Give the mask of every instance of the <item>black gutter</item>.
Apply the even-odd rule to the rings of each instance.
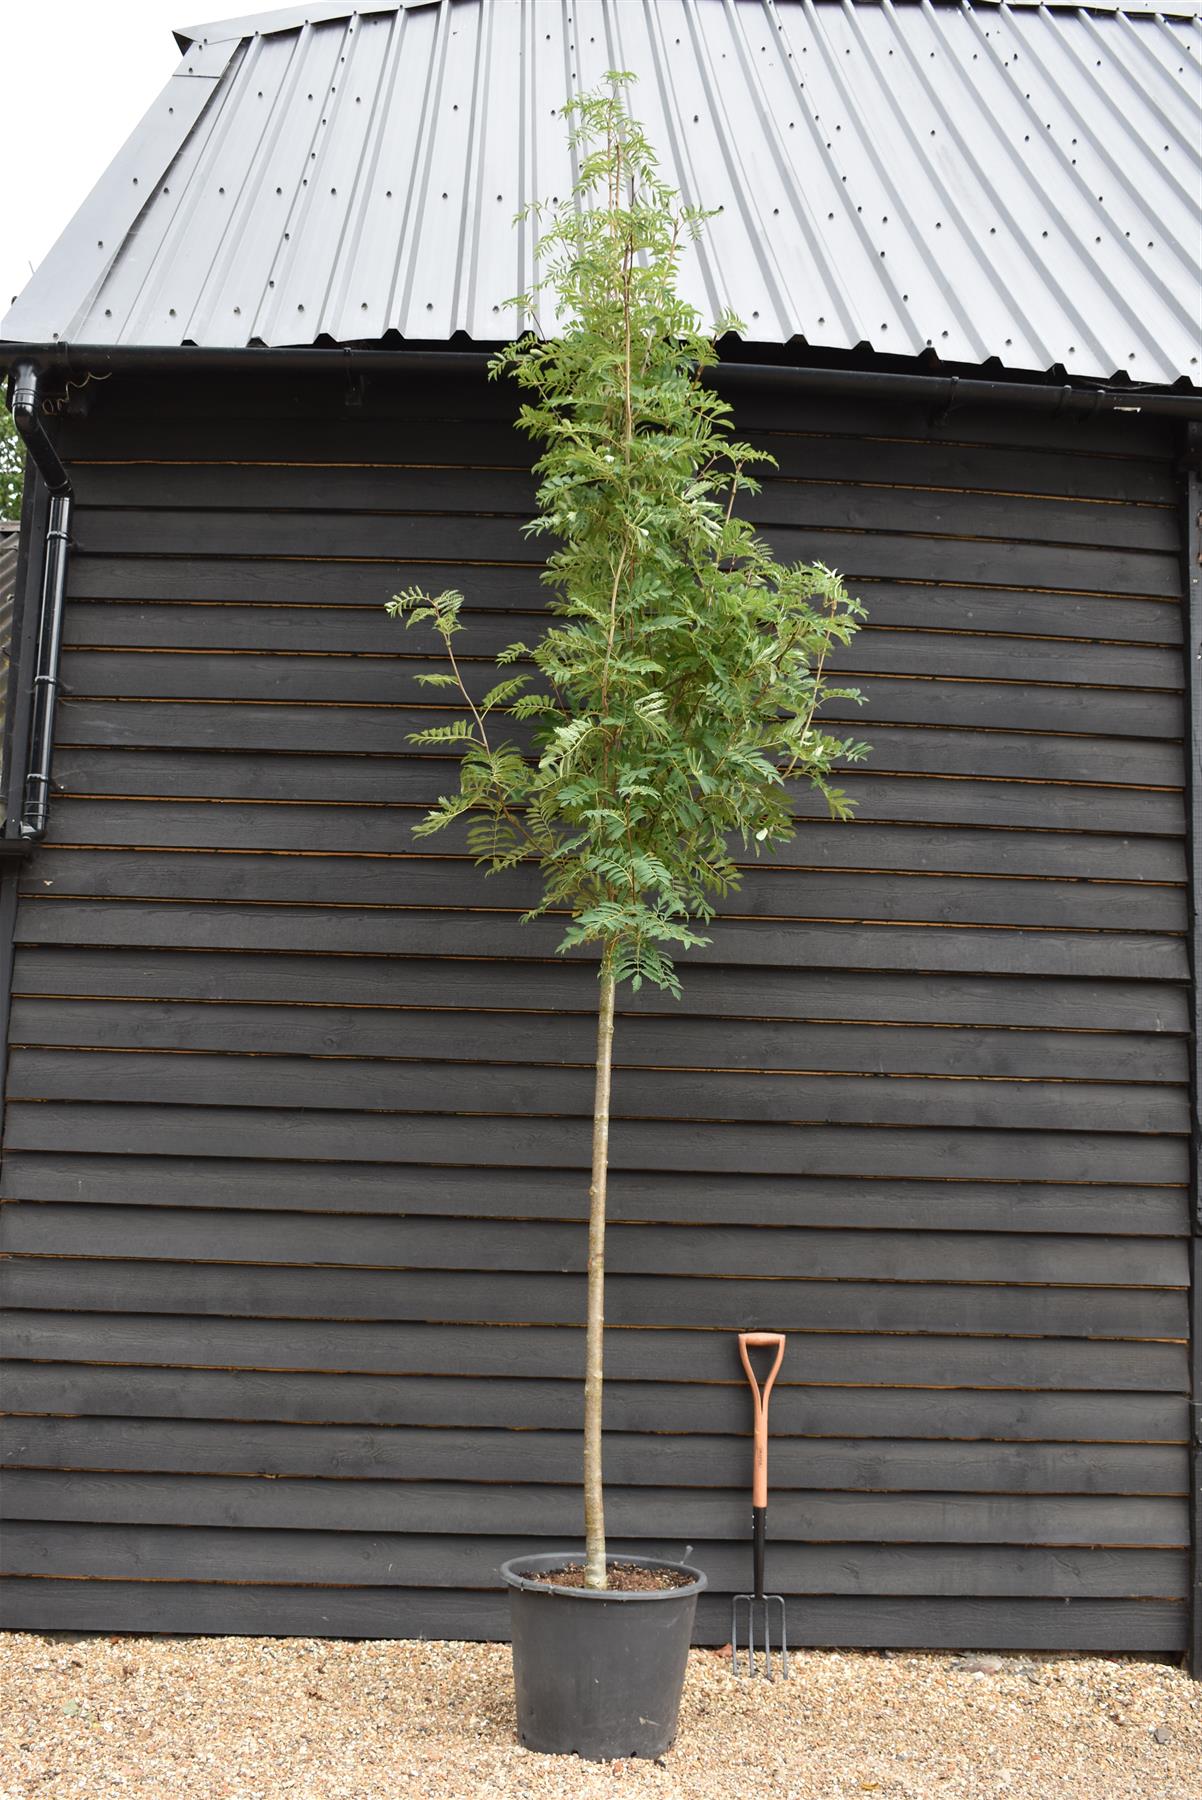
[[[30,360],[14,365],[10,381],[10,405],[14,422],[49,494],[49,510],[42,552],[42,573],[35,670],[32,681],[32,707],[20,811],[15,838],[10,825],[5,825],[5,841],[31,846],[44,838],[47,826],[55,708],[58,690],[64,602],[73,490],[65,469],[43,426],[39,406],[39,368]]]
[[[914,400],[940,411],[967,405],[1003,405],[1082,418],[1115,411],[1202,421],[1202,390],[1143,389],[1137,386],[1078,385],[1040,381],[1023,382],[951,375],[754,363],[730,358],[709,369],[706,379],[721,387],[728,379],[799,392]],[[42,374],[79,377],[112,373],[251,372],[291,371],[446,375],[458,371],[484,372],[493,351],[363,347],[211,348],[196,346],[83,346],[62,343],[0,346],[0,367],[7,356],[32,365]]]

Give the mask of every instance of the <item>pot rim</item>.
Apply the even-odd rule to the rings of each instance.
[[[573,1548],[558,1551],[529,1554],[507,1560],[500,1568],[501,1577],[509,1588],[570,1600],[631,1603],[687,1599],[700,1594],[708,1585],[705,1572],[689,1564],[658,1557],[648,1557],[629,1554],[606,1555],[607,1566],[621,1563],[656,1569],[669,1569],[686,1573],[693,1578],[688,1585],[655,1590],[626,1591],[610,1589],[569,1588],[531,1579],[524,1573],[528,1569],[552,1569],[569,1561],[582,1562],[585,1556],[581,1550]]]

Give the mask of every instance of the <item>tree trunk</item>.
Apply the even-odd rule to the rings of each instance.
[[[602,1430],[605,1234],[610,1099],[615,999],[615,983],[607,957],[602,964],[598,1016],[589,1227],[584,1438],[584,1507],[586,1542],[586,1588],[606,1589],[607,1585],[602,1468]]]

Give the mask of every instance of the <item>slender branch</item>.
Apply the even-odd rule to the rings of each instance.
[[[469,708],[480,732],[485,751],[491,763],[493,756],[484,721],[464,683],[452,646],[450,632],[443,634],[444,643],[454,676],[465,703]],[[501,812],[509,824],[522,835],[528,845],[538,853],[540,847],[539,842],[529,829],[523,817],[516,815],[511,809],[504,791],[494,774],[493,784],[497,802]]]
[[[805,717],[799,744],[809,730],[814,716],[821,699],[821,682],[825,664],[832,640],[832,634],[829,629],[824,639],[814,674],[810,701]],[[801,751],[797,749],[783,773],[782,778],[788,780],[796,770],[801,758]],[[833,596],[829,599],[827,609],[833,619],[836,601]]]

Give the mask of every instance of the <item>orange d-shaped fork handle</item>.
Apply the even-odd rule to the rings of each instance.
[[[768,1445],[767,1422],[769,1397],[782,1362],[786,1339],[784,1334],[767,1332],[743,1332],[738,1335],[739,1354],[753,1394],[754,1416],[754,1438],[752,1503],[754,1508],[764,1508],[767,1504],[767,1451]],[[761,1391],[748,1355],[749,1347],[776,1346],[776,1355]]]

